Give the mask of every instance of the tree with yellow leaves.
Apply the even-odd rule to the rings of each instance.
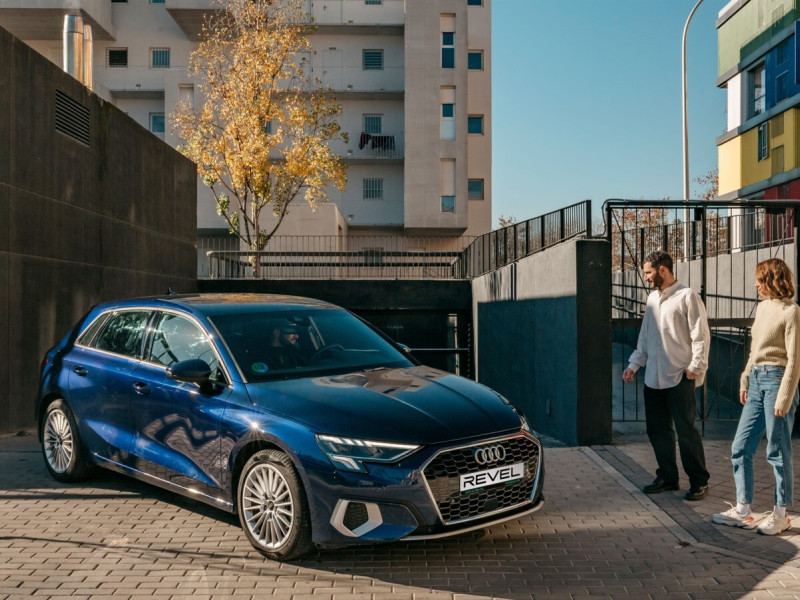
[[[179,149],[197,164],[198,173],[214,195],[218,214],[225,219],[231,231],[254,253],[264,249],[289,211],[290,202],[301,195],[313,207],[328,199],[325,187],[345,188],[346,166],[327,144],[332,140],[346,137],[336,120],[342,107],[308,75],[311,66],[300,60],[298,53],[310,46],[306,36],[311,31],[311,16],[303,10],[303,0],[216,0],[219,9],[207,19],[199,46],[190,57],[189,74],[198,80],[204,102],[198,108],[182,102],[171,117],[176,133],[184,141]],[[262,222],[261,211],[269,205],[275,219],[268,227]],[[258,255],[252,254],[251,260],[256,278],[260,273]]]

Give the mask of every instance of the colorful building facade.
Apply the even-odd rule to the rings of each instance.
[[[800,80],[797,38],[800,31],[798,0],[732,0],[720,11],[717,23],[718,37],[718,73],[717,86],[727,90],[727,131],[717,139],[719,166],[719,195],[722,200],[746,199],[757,200],[800,199]]]

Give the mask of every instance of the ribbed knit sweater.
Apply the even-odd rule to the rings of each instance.
[[[760,302],[757,308],[754,322],[751,331],[751,346],[748,361],[740,378],[740,390],[748,390],[750,368],[757,365],[786,366],[774,407],[785,412],[789,410],[800,376],[800,307],[791,299],[781,299],[769,298]]]

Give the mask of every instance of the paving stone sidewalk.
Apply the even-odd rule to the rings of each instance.
[[[183,599],[266,598],[285,600],[496,598],[524,599],[639,598],[800,598],[800,535],[792,530],[774,538],[709,523],[711,513],[724,509],[733,491],[727,440],[708,440],[705,447],[712,476],[710,498],[702,502],[686,503],[679,492],[646,497],[638,489],[653,478],[652,450],[642,437],[624,436],[612,446],[573,448],[550,444],[546,447],[546,505],[531,517],[444,541],[391,544],[317,552],[304,560],[283,564],[267,561],[251,550],[234,517],[210,507],[104,471],[80,485],[63,485],[49,478],[34,437],[0,436],[0,599],[61,597],[123,600],[129,598]],[[771,473],[757,461],[757,508],[768,510],[771,499]]]

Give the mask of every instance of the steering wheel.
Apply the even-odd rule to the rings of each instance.
[[[344,350],[343,346],[339,344],[333,344],[327,345],[322,347],[313,354],[310,359],[312,362],[320,359],[327,351],[334,350]]]

